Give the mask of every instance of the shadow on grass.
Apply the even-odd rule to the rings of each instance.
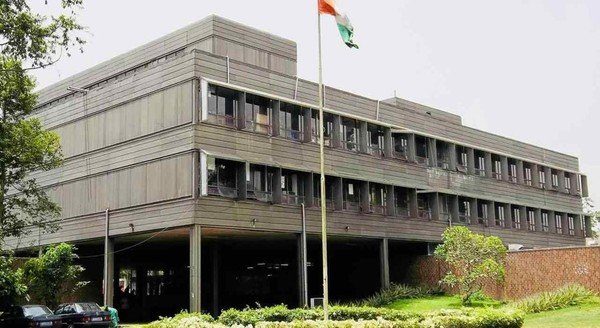
[[[445,309],[460,309],[465,307],[476,308],[498,308],[502,306],[502,302],[493,300],[475,301],[469,306],[462,306],[459,296],[447,296],[432,296],[414,299],[402,299],[394,302],[388,306],[390,308],[420,313]]]

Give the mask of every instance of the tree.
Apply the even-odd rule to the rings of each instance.
[[[35,82],[28,74],[28,70],[47,67],[60,59],[63,53],[70,55],[72,49],[83,45],[84,41],[77,34],[85,29],[76,22],[76,10],[81,7],[82,0],[62,0],[60,4],[63,14],[56,16],[43,16],[33,12],[28,5],[26,0],[0,0],[0,241],[1,250],[7,237],[19,237],[27,233],[29,227],[37,227],[46,231],[56,229],[55,219],[60,215],[60,207],[52,201],[34,179],[29,177],[32,172],[49,170],[55,168],[61,164],[59,136],[55,133],[44,130],[40,121],[30,117],[37,100],[34,90]]]
[[[500,238],[493,236],[488,237],[474,233],[466,227],[460,226],[455,226],[446,229],[442,235],[442,239],[443,243],[437,246],[435,251],[435,255],[444,260],[449,266],[449,270],[441,282],[451,287],[457,287],[461,296],[461,300],[463,304],[470,304],[472,296],[476,293],[481,291],[485,282],[490,280],[503,283],[505,275],[504,261],[507,251]]]
[[[583,211],[585,215],[591,218],[590,222],[591,226],[591,236],[587,236],[593,238],[597,238],[599,234],[600,226],[599,224],[600,220],[600,211],[597,210],[593,201],[590,197],[584,197],[583,200]]]
[[[19,269],[15,269],[14,259],[10,256],[0,256],[0,312],[9,306],[16,303],[25,293],[27,289],[22,279],[23,277],[23,272]]]
[[[55,309],[59,304],[62,298],[72,295],[80,288],[88,283],[80,281],[80,276],[84,269],[79,265],[75,265],[74,260],[78,257],[74,252],[76,249],[71,245],[64,243],[52,246],[49,246],[40,257],[29,259],[25,264],[23,268],[23,276],[28,288],[28,292],[31,300],[45,304],[51,309]]]

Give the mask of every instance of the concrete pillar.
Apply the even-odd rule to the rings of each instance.
[[[592,218],[589,216],[585,216],[584,223],[585,221],[585,236],[587,237],[591,237],[592,235],[592,222],[591,224]]]
[[[534,220],[535,226],[535,231],[543,231],[542,222],[542,216],[541,209],[537,208],[533,211],[535,211],[535,222]]]
[[[370,141],[368,137],[368,123],[365,121],[360,121],[359,136],[359,141],[358,139],[359,144],[358,151],[364,153],[368,153],[368,148],[370,144]]]
[[[389,243],[387,238],[383,238],[380,243],[380,259],[381,289],[390,288],[390,283],[389,260]]]
[[[588,181],[587,176],[583,175],[581,175],[581,191],[582,197],[589,197]]]
[[[501,168],[502,180],[505,181],[509,181],[509,173],[508,158],[505,156],[501,156]]]
[[[553,211],[547,211],[548,217],[548,229],[550,233],[556,233],[556,229],[555,212]]]
[[[532,182],[532,186],[538,188],[540,187],[539,182],[540,184],[539,175],[539,166],[536,164],[531,164],[531,168]]]
[[[428,144],[428,150],[429,162],[429,166],[433,167],[437,167],[437,144],[436,139],[432,138],[427,138]]]
[[[496,203],[493,201],[488,201],[488,226],[492,226],[495,224],[496,216]]]
[[[272,203],[276,204],[280,204],[282,201],[282,189],[281,185],[282,173],[282,169],[278,167],[274,168],[270,168],[273,170],[272,189]]]
[[[195,224],[190,227],[189,238],[190,253],[189,268],[190,281],[189,310],[191,312],[201,312],[201,229],[200,225]]]
[[[384,156],[388,158],[393,158],[393,153],[394,149],[393,144],[393,138],[391,130],[391,128],[387,127],[385,127],[384,134],[384,143],[383,148]]]
[[[504,227],[508,227],[512,228],[512,224],[513,216],[512,208],[511,204],[504,204],[504,214],[505,216]]]
[[[485,155],[485,172],[486,177],[491,178],[492,178],[492,154],[488,152],[485,152],[484,157]]]
[[[304,262],[306,247],[302,234],[297,234],[297,253],[298,283],[299,307],[308,307],[307,286],[307,279],[305,267],[306,263]]]
[[[475,150],[472,148],[468,148],[467,151],[467,160],[468,160],[467,164],[467,168],[468,174],[472,174],[473,176],[475,173]]]
[[[456,171],[457,160],[456,145],[457,144],[451,143],[448,144],[449,158],[449,170],[452,171]]]
[[[343,208],[343,185],[342,178],[340,177],[334,177],[333,179],[332,177],[333,183],[333,196],[332,200],[334,204],[334,209],[337,210],[342,210]],[[322,197],[326,197],[325,195]]]
[[[246,127],[245,106],[246,108],[246,93],[244,92],[239,92],[238,95],[238,99],[237,114],[236,112],[237,118],[237,128],[241,130],[245,129]]]
[[[450,213],[451,221],[454,222],[458,222],[460,221],[459,200],[459,196],[457,195],[451,195],[449,196],[451,201],[450,206]]]
[[[576,214],[572,215],[574,223],[574,228],[575,236],[580,237],[584,236],[583,235],[582,231],[581,215],[574,215]]]
[[[440,207],[439,194],[436,192],[429,194],[431,198],[430,197],[431,205],[431,212],[432,220],[440,220]]]
[[[104,291],[106,294],[106,305],[112,307],[114,306],[114,301],[115,279],[115,267],[114,244],[114,238],[108,238],[108,242],[106,246],[108,255],[106,263],[107,265],[107,278],[104,284]]]
[[[247,197],[247,172],[249,168],[249,166],[247,162],[241,162],[238,164],[238,168],[236,172],[237,178],[237,191],[238,195],[237,199],[242,200],[246,199]]]
[[[386,185],[386,214],[389,216],[395,216],[396,214],[396,196],[394,190],[394,186],[392,185]]]
[[[360,184],[360,206],[363,213],[369,213],[371,212],[370,207],[370,183],[367,181],[361,181]]]
[[[563,235],[569,235],[568,217],[569,217],[568,213],[562,213],[561,216]]]
[[[408,198],[409,204],[409,216],[412,217],[418,217],[418,200],[417,193],[416,189],[409,189],[409,194]]]
[[[570,173],[571,186],[570,187],[570,194],[573,195],[577,195],[578,175],[574,173]]]
[[[566,193],[567,192],[565,186],[565,172],[561,170],[559,170],[557,171],[558,179],[558,191],[562,193]]]
[[[470,201],[470,215],[471,213],[470,222],[468,223],[475,224],[477,223],[478,213],[478,201],[476,198],[472,198]]]
[[[312,172],[308,172],[304,174],[305,183],[304,181],[304,185],[305,205],[308,208],[315,206],[314,202],[315,194],[313,181],[314,179],[314,175]]]
[[[219,244],[215,243],[212,248],[212,280],[213,278],[212,285],[212,292],[213,314],[215,317],[219,315],[219,284],[220,286],[219,279],[220,275],[219,268],[220,264],[219,251]]]
[[[280,116],[281,102],[278,100],[273,100],[272,103],[272,128],[271,135],[274,136],[279,136],[280,134]]]
[[[527,207],[525,206],[521,206],[519,207],[520,213],[520,229],[523,230],[528,230],[528,225],[527,220],[528,216]]]
[[[524,183],[524,164],[522,160],[517,160],[516,164],[517,176],[517,183],[523,185]]]
[[[416,161],[415,160],[416,152],[416,147],[415,134],[411,133],[407,135],[407,159],[412,162]]]
[[[544,173],[545,171],[545,177],[546,181],[545,186],[547,190],[551,190],[553,189],[552,182],[552,169],[548,167],[546,167]]]
[[[310,108],[304,108],[302,109],[303,115],[303,142],[307,143],[312,142],[312,131],[313,127],[312,116],[312,109]],[[318,134],[318,132],[319,126],[315,127],[316,130]]]
[[[340,148],[341,144],[340,145],[341,135],[341,116],[337,115],[333,115],[333,126],[331,136],[331,143],[332,147],[336,148]]]

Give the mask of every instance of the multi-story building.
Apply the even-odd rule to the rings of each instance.
[[[364,296],[392,282],[405,280],[412,258],[428,253],[448,225],[466,225],[476,232],[500,236],[505,243],[534,247],[583,245],[591,227],[582,210],[582,197],[587,196],[587,177],[580,172],[577,158],[464,126],[459,116],[398,98],[377,101],[326,86],[324,94],[325,112],[323,123],[318,120],[316,83],[296,77],[296,43],[213,15],[203,20],[41,90],[35,115],[60,136],[65,160],[63,167],[34,175],[62,207],[61,230],[50,235],[32,234],[14,246],[22,248],[65,241],[77,244],[90,283],[85,295],[98,301],[102,300],[104,237],[108,235],[109,297],[125,319],[143,320],[185,308],[215,312],[225,307],[275,303],[302,304],[305,300],[303,282],[307,280],[308,298],[321,296],[320,247],[320,197],[326,197],[330,254],[331,298],[341,300]],[[320,196],[318,128],[321,123],[325,129],[326,194]],[[306,214],[308,275],[302,269],[302,203]]]

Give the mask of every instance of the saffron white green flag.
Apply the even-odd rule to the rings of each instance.
[[[319,0],[318,9],[320,14],[328,14],[334,16],[339,30],[342,38],[344,42],[348,47],[353,48],[358,48],[358,46],[353,40],[354,33],[354,29],[348,18],[346,14],[340,11],[340,8],[336,7],[336,0]]]

